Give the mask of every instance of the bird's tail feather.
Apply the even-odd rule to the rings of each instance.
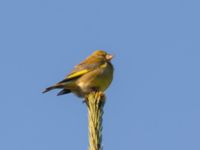
[[[60,88],[64,87],[58,84],[55,85],[51,86],[45,89],[42,93],[45,93],[54,89]]]
[[[45,89],[42,93],[45,93],[56,88],[53,87],[49,87]]]
[[[64,89],[60,91],[57,95],[58,96],[66,94],[71,93],[71,90],[67,89]]]
[[[56,89],[65,88],[63,90],[58,93],[58,95],[61,95],[66,94],[71,92],[72,91],[68,89],[70,89],[76,87],[75,84],[76,83],[71,80],[70,80],[66,81],[68,80],[64,81],[63,79],[63,82],[59,82],[56,84],[45,89],[42,93],[45,93],[54,89]]]

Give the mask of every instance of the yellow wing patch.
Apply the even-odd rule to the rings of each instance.
[[[67,76],[68,79],[71,78],[77,77],[82,75],[88,72],[88,70],[86,69],[81,71],[75,72]]]

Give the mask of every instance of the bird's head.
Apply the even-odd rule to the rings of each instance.
[[[109,54],[106,52],[102,50],[96,50],[92,55],[97,58],[102,59],[106,61],[110,61],[113,57],[113,55]]]

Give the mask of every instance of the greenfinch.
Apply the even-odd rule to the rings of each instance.
[[[111,65],[111,60],[113,56],[102,50],[98,50],[92,53],[92,54],[79,64],[76,66],[74,68],[63,80],[59,82],[54,85],[47,88],[42,92],[45,93],[51,90],[56,89],[63,89],[56,95],[61,95],[71,93],[73,93],[80,97],[85,97],[91,92],[95,91],[99,91],[103,92],[108,88],[112,81],[113,77],[113,73],[114,69],[112,63]]]

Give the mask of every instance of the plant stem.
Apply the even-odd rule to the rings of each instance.
[[[103,116],[103,109],[105,102],[105,97],[103,93],[101,92],[91,92],[86,99],[86,103],[88,107],[88,113],[89,137],[89,150],[102,150],[102,132],[103,126],[102,128]]]

